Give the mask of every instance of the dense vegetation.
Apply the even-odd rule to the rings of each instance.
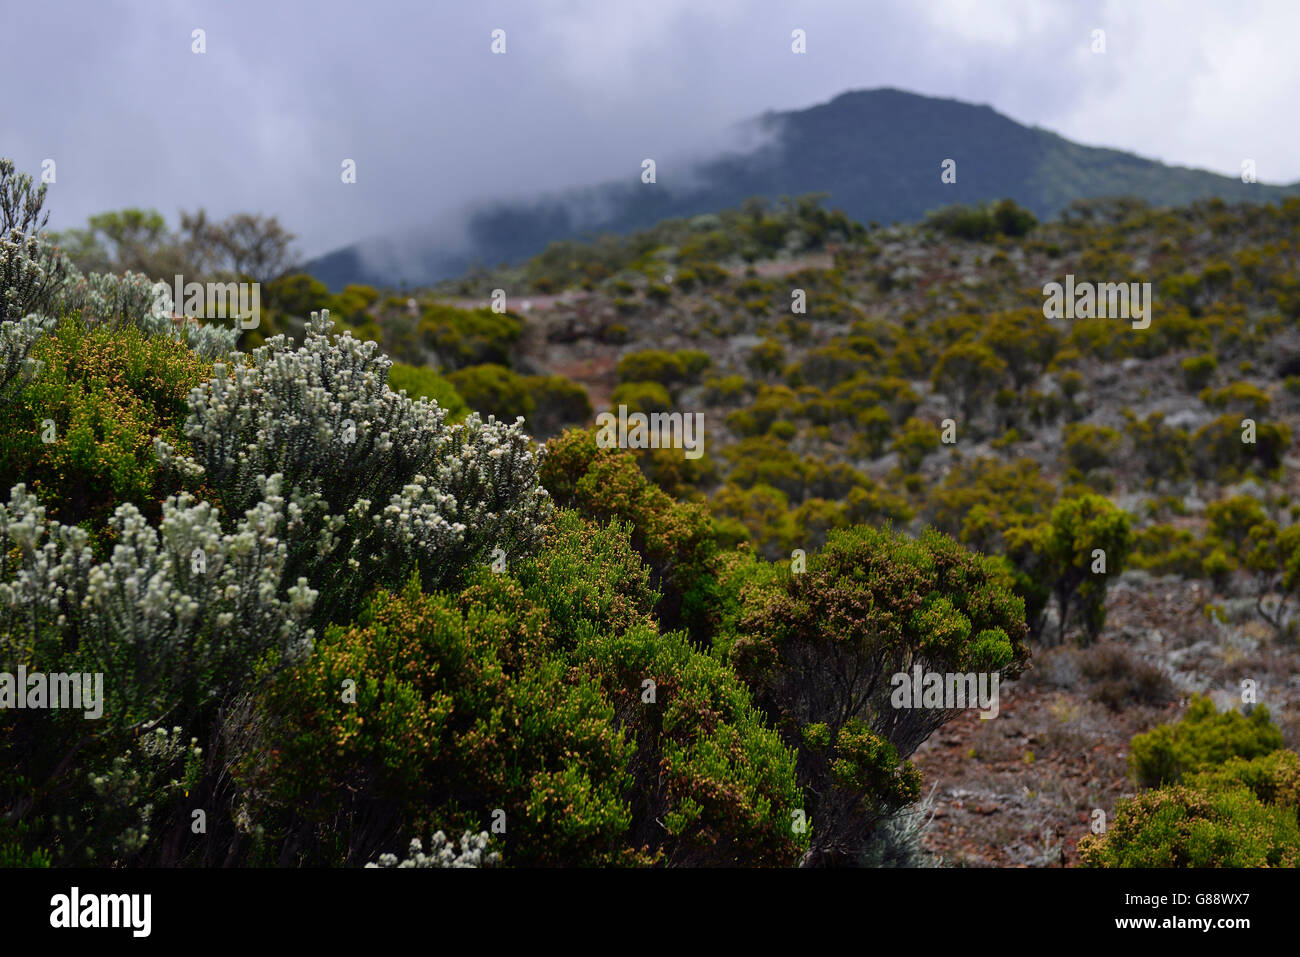
[[[146,229],[126,249],[148,273],[96,273],[94,233],[68,252],[40,236],[38,217],[5,210],[0,337],[0,673],[103,673],[103,716],[50,708],[0,708],[0,865],[334,865],[490,865],[825,866],[933,863],[918,827],[923,791],[918,751],[966,706],[900,706],[893,695],[899,674],[996,674],[1012,687],[1037,653],[1111,648],[1114,587],[1127,568],[1198,582],[1208,614],[1245,599],[1275,647],[1291,649],[1300,560],[1285,463],[1297,400],[1285,362],[1300,304],[1291,239],[1300,205],[1158,211],[1130,202],[1077,205],[1061,223],[1041,224],[1014,204],[944,211],[917,228],[871,231],[808,199],[668,224],[623,243],[560,246],[527,265],[521,293],[506,272],[459,292],[486,295],[505,282],[508,307],[350,286],[337,296],[307,276],[267,266],[262,324],[249,331],[158,316],[147,293],[180,250],[199,275],[256,275],[194,252],[218,234],[187,221],[189,240]],[[1085,864],[1295,864],[1297,762],[1266,707],[1220,713],[1198,698],[1181,719],[1133,740],[1132,773],[1143,793],[1115,808],[1111,831],[1079,845]],[[1070,273],[1151,281],[1161,290],[1149,329],[1111,320],[1047,321],[1037,279]],[[605,447],[592,413],[620,405],[647,412],[704,412],[706,453]],[[1175,708],[1167,677],[1108,650],[1082,667],[1107,707]],[[1126,359],[1157,372],[1180,406],[1170,409],[1143,383]],[[37,210],[44,195],[8,171],[4,186]],[[531,311],[519,299],[551,293],[556,300]],[[1111,388],[1139,407],[1101,400]]]

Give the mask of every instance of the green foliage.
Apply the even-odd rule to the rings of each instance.
[[[1077,423],[1068,425],[1064,428],[1064,446],[1066,459],[1071,467],[1085,473],[1114,466],[1122,443],[1122,436],[1117,430],[1108,427]]]
[[[1052,510],[1049,520],[1041,525],[1012,527],[1005,532],[1009,556],[1018,569],[1017,580],[1031,612],[1045,607],[1046,593],[1055,596],[1059,618],[1058,641],[1063,640],[1068,625],[1076,618],[1089,642],[1097,640],[1105,624],[1105,594],[1111,580],[1122,572],[1133,544],[1128,514],[1099,495],[1087,494],[1059,502]],[[1041,620],[1032,624],[1034,634],[1040,633]]]
[[[1003,378],[1007,375],[1007,364],[984,343],[960,342],[950,347],[940,356],[932,377],[934,388],[955,398],[963,415],[968,422],[978,415],[997,391]]]
[[[24,483],[47,505],[50,515],[68,524],[88,523],[89,529],[102,530],[119,503],[132,502],[149,516],[158,517],[161,500],[177,487],[160,473],[154,450],[155,437],[181,444],[180,426],[186,414],[188,392],[211,374],[211,365],[175,340],[164,337],[147,337],[133,326],[116,332],[105,327],[88,330],[71,318],[37,341],[30,355],[41,364],[41,374],[24,384],[9,403],[0,405],[0,489]]]
[[[888,812],[917,798],[920,776],[906,760],[928,735],[953,715],[942,709],[897,709],[892,705],[890,676],[919,666],[926,672],[1000,671],[1004,677],[1014,676],[1027,659],[1023,602],[1013,595],[1002,563],[967,551],[951,539],[927,528],[916,541],[887,530],[859,526],[830,532],[825,550],[808,558],[806,571],[792,571],[741,554],[722,566],[725,618],[714,647],[755,690],[755,699],[791,747],[799,748],[799,775],[811,802],[813,854],[823,862],[858,860],[873,826]]]
[[[1294,867],[1300,864],[1300,834],[1293,809],[1262,804],[1247,788],[1209,792],[1178,786],[1146,792],[1118,803],[1113,821],[1105,835],[1088,835],[1079,842],[1080,859],[1085,866],[1157,868],[1262,867]]]
[[[458,370],[481,365],[510,366],[511,350],[523,331],[523,320],[508,312],[497,313],[488,308],[465,310],[439,303],[425,306],[417,326],[423,343],[436,354],[441,363],[448,369]]]
[[[431,368],[413,366],[401,363],[394,363],[389,371],[389,385],[395,392],[404,390],[411,399],[427,398],[446,410],[449,422],[459,422],[468,414],[469,408],[452,383]]]
[[[535,401],[529,390],[527,379],[515,373],[505,366],[496,364],[485,364],[466,367],[451,373],[447,379],[469,407],[484,416],[495,416],[499,421],[512,422],[518,417],[530,418],[535,407]]]
[[[1281,733],[1271,721],[1267,707],[1262,705],[1252,708],[1248,716],[1232,709],[1219,714],[1210,698],[1199,695],[1191,701],[1182,719],[1175,725],[1159,725],[1150,732],[1135,736],[1131,744],[1129,767],[1137,782],[1147,788],[1180,783],[1188,775],[1206,768],[1223,764],[1234,756],[1249,759],[1262,757],[1282,748]]]
[[[762,723],[743,687],[725,666],[691,649],[680,635],[661,634],[647,616],[654,594],[624,526],[597,528],[569,513],[559,515],[544,554],[496,575],[485,570],[460,595],[421,595],[412,585],[399,595],[379,593],[356,624],[328,632],[312,660],[271,687],[265,705],[275,718],[273,747],[250,752],[240,774],[249,784],[267,788],[271,812],[299,808],[314,825],[302,862],[343,863],[370,858],[388,831],[417,832],[435,817],[458,829],[487,828],[497,807],[506,810],[508,826],[498,845],[506,863],[526,866],[658,863],[681,865],[793,864],[802,849],[788,822],[799,803],[793,756]],[[356,680],[356,704],[342,702],[339,690],[348,678]],[[653,682],[653,701],[647,701],[646,681]]]
[[[544,440],[556,434],[568,426],[583,426],[592,419],[593,409],[585,388],[560,375],[527,376],[525,384],[533,403],[533,412],[528,422],[529,431],[539,439]]]
[[[661,597],[654,611],[667,628],[686,626],[697,640],[703,640],[714,626],[717,585],[710,570],[716,549],[706,510],[700,505],[677,502],[646,479],[632,454],[624,450],[598,448],[595,430],[570,429],[547,443],[539,474],[542,483],[558,506],[574,508],[587,517],[600,522],[615,520],[630,523],[633,546],[650,567],[651,581]]]
[[[969,240],[989,241],[999,235],[1016,238],[1026,236],[1037,224],[1037,218],[1029,211],[1019,206],[1009,199],[1004,199],[991,206],[987,203],[974,206],[953,205],[937,211],[926,217],[926,225],[950,237]]]
[[[1218,366],[1217,358],[1212,354],[1205,354],[1184,359],[1181,364],[1181,368],[1184,384],[1191,391],[1198,391],[1206,387],[1212,378]]]
[[[629,413],[638,412],[648,414],[654,412],[669,412],[672,408],[672,399],[667,390],[657,382],[627,382],[618,386],[611,395],[610,403],[612,408],[616,409],[621,405],[626,405]]]

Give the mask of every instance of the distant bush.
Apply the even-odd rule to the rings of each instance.
[[[447,379],[469,407],[484,416],[494,416],[502,422],[513,422],[519,417],[530,418],[534,410],[535,401],[529,390],[526,377],[518,375],[505,366],[493,364],[484,364],[465,367],[451,373]]]
[[[656,382],[625,382],[617,387],[611,395],[610,404],[615,411],[621,405],[626,405],[629,413],[634,412],[646,413],[670,411],[673,407],[672,399],[665,387]]]
[[[413,366],[395,362],[389,371],[389,385],[395,391],[405,390],[411,399],[428,398],[447,411],[449,422],[461,421],[470,410],[451,382],[430,368]]]
[[[507,312],[497,313],[487,308],[464,310],[442,304],[425,306],[421,315],[418,328],[425,344],[436,353],[443,365],[453,371],[476,365],[492,365],[509,366],[512,347],[522,334],[523,320]]]
[[[1218,713],[1209,697],[1198,696],[1193,699],[1182,719],[1175,725],[1159,725],[1150,732],[1133,738],[1128,765],[1139,784],[1149,787],[1180,783],[1185,775],[1224,763],[1233,757],[1252,758],[1262,757],[1283,747],[1280,731],[1272,724],[1267,707],[1262,705],[1254,707],[1248,716],[1234,710]]]
[[[1217,360],[1213,354],[1207,354],[1184,359],[1181,365],[1181,369],[1184,383],[1189,390],[1198,391],[1207,386],[1218,366]]]
[[[1009,199],[1004,199],[991,206],[984,204],[975,206],[953,205],[932,213],[926,217],[924,224],[948,236],[961,239],[987,241],[999,235],[1011,237],[1024,237],[1037,225],[1037,218],[1029,211],[1019,206]]]
[[[533,402],[533,412],[527,423],[529,430],[535,437],[544,440],[558,433],[567,426],[587,424],[592,419],[593,409],[586,388],[560,375],[528,376],[523,382]]]

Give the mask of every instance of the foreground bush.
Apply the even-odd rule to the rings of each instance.
[[[1194,867],[1294,867],[1300,864],[1300,832],[1293,809],[1262,804],[1247,787],[1211,793],[1179,786],[1146,792],[1117,806],[1114,819],[1105,835],[1088,835],[1079,842],[1080,857],[1085,866],[1163,868]]]
[[[569,512],[561,513],[544,552],[496,574],[484,569],[461,594],[420,594],[413,583],[399,594],[379,593],[354,625],[328,629],[311,661],[279,679],[266,694],[270,739],[249,749],[240,774],[254,795],[267,795],[269,820],[282,815],[282,863],[345,863],[365,860],[400,835],[423,834],[438,820],[454,830],[480,830],[504,823],[492,836],[506,863],[519,865],[698,864],[792,864],[802,851],[791,821],[800,804],[792,755],[762,722],[741,682],[722,664],[691,649],[681,635],[660,635],[648,614],[655,596],[623,526],[597,529]],[[355,681],[355,702],[341,692]]]

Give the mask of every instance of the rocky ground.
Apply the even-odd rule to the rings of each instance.
[[[1116,801],[1138,791],[1127,770],[1128,745],[1133,735],[1178,718],[1192,693],[1210,693],[1220,709],[1241,705],[1242,680],[1254,680],[1259,701],[1267,705],[1289,748],[1300,746],[1300,672],[1296,645],[1278,641],[1255,615],[1251,600],[1220,600],[1227,622],[1205,614],[1204,607],[1211,598],[1204,584],[1129,572],[1113,588],[1108,601],[1108,626],[1101,640],[1089,649],[1068,645],[1036,651],[1029,671],[1018,681],[1002,685],[998,717],[984,721],[971,709],[937,731],[913,756],[933,797],[933,816],[925,846],[951,866],[1038,867],[1076,866],[1078,840],[1088,833],[1096,808],[1112,817]]]

